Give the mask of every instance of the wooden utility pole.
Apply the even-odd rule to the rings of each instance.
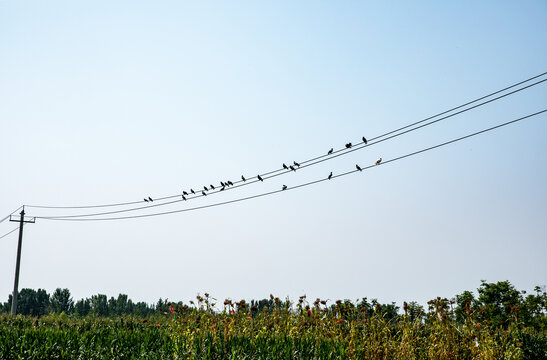
[[[11,310],[11,314],[15,315],[17,310],[18,288],[19,277],[20,263],[22,243],[23,231],[23,227],[24,223],[34,223],[35,219],[25,221],[24,219],[25,211],[24,213],[24,207],[20,214],[20,219],[18,220],[12,219],[10,215],[10,221],[20,222],[19,229],[19,235],[17,252],[16,265],[15,275],[14,288],[12,298]]]

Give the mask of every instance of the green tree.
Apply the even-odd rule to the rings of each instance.
[[[99,316],[108,316],[109,314],[108,300],[106,295],[102,294],[97,294],[99,295],[93,295],[90,300],[91,304],[91,311],[94,315]]]
[[[74,312],[80,316],[84,316],[88,315],[91,311],[91,302],[89,298],[85,298],[87,299],[81,299],[77,301],[74,307]]]
[[[477,291],[479,295],[477,301],[479,308],[478,316],[480,320],[489,322],[491,326],[496,327],[501,326],[506,326],[510,320],[514,319],[515,314],[522,306],[522,297],[520,292],[508,281],[503,281],[495,283],[487,283],[483,279],[480,286]]]
[[[59,313],[63,312],[68,314],[73,312],[74,306],[74,302],[71,297],[69,289],[65,289],[57,288],[51,296],[50,301],[50,307],[52,312]]]

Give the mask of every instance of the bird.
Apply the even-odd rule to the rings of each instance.
[[[328,155],[329,155],[333,153],[333,148],[331,148],[328,152],[327,156]]]
[[[366,138],[363,136],[362,139],[365,144],[367,144],[368,143]]]
[[[382,159],[383,158],[379,158],[376,162],[375,164],[378,165],[381,163]]]
[[[362,171],[362,169],[357,163],[356,166],[357,170]]]
[[[215,188],[212,184],[210,185],[211,189],[213,189],[214,191]]]
[[[148,197],[148,200],[151,202],[154,200],[150,197]]]
[[[224,191],[225,189],[224,185],[220,190],[220,191]]]
[[[300,164],[295,161],[293,161],[294,165],[298,167],[300,167]]]
[[[227,183],[231,186],[235,185],[232,183],[234,182],[229,181]]]
[[[191,193],[195,195],[195,193],[193,189],[190,189]]]
[[[287,189],[287,185],[283,185],[282,190],[286,190]]]
[[[205,192],[206,191],[202,191],[202,195],[205,196],[207,196]]]
[[[291,164],[290,168],[292,171],[296,171],[296,170]]]
[[[352,146],[351,142],[349,143],[348,143],[344,146],[347,148],[351,148]]]
[[[189,194],[185,191],[183,191],[183,195],[187,195],[186,196]]]
[[[263,181],[263,178],[259,175],[256,177],[261,181]]]
[[[149,202],[149,200],[145,198],[144,199],[145,202]]]
[[[209,189],[205,186],[204,185],[204,190],[207,191],[209,191]]]
[[[331,171],[328,177],[329,180],[332,178],[333,174]]]
[[[241,178],[245,183],[246,179],[245,178],[242,174]]]
[[[183,194],[182,196],[182,199],[185,200],[186,200],[186,198]]]
[[[286,164],[284,162],[283,164],[283,168],[288,170],[288,168]]]
[[[220,183],[222,187],[226,186],[224,182],[220,181]]]

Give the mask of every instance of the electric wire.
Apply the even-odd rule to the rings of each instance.
[[[15,228],[7,233],[1,236],[0,235],[0,239],[1,239],[7,236],[17,230],[18,230],[18,227]]]
[[[150,217],[192,211],[225,205],[261,197],[308,186],[330,180],[327,178],[320,179],[290,187],[284,190],[276,190],[237,199],[211,204],[188,208],[149,214],[135,215],[120,217],[94,218],[45,217],[37,216],[34,218],[38,219],[64,221],[106,221],[132,219]],[[457,142],[465,139],[497,129],[547,112],[547,108],[540,111],[488,128],[442,143],[387,160],[377,165],[372,165],[364,167],[360,170],[354,170],[332,176],[333,179],[349,175],[354,173],[359,172],[400,160],[409,157]]]
[[[429,117],[383,134],[370,138],[369,141],[373,141],[379,139],[424,122],[477,102],[515,87],[543,76],[547,74],[547,72],[540,74],[514,84],[458,106]],[[383,141],[396,137],[432,124],[489,103],[524,90],[531,87],[547,81],[547,78],[490,100],[452,114],[396,135],[392,135]],[[136,201],[118,203],[82,206],[56,206],[34,205],[25,205],[28,207],[50,209],[79,209],[109,207],[142,204],[142,200]],[[314,162],[321,159],[325,160],[349,153],[373,144],[363,144],[357,145],[351,148],[343,148],[335,151],[331,154],[323,155],[300,162],[300,164],[309,164],[303,167],[306,167],[323,161]],[[146,208],[150,208],[162,205],[166,205],[183,200],[178,200],[159,204],[152,204],[132,209],[120,210],[120,212],[140,210]],[[266,176],[278,173],[276,176],[290,172],[282,168],[260,174],[262,176]],[[225,187],[225,190],[230,190],[237,187],[254,183],[258,181],[247,181],[239,180],[234,182],[234,185],[240,183],[245,184],[231,187]],[[155,198],[155,201],[161,201],[181,197],[182,194],[178,194]],[[187,197],[189,200],[200,196]]]
[[[342,152],[338,150],[338,154],[325,155],[301,163],[301,168],[305,168],[329,160],[333,159],[378,143],[386,141],[430,125],[471,110],[523,90],[529,87],[534,86],[540,83],[547,81],[546,79],[540,81],[497,97],[475,105],[470,107],[429,122],[382,139],[383,135],[374,137],[366,144],[357,145]],[[135,211],[162,206],[168,205],[201,197],[205,195],[198,194],[194,196],[188,196],[187,200],[181,199],[181,195],[171,196],[164,199],[176,197],[180,199],[126,209],[84,214],[67,215],[57,216],[64,218],[72,218],[89,217],[115,214]],[[289,173],[291,170],[283,170],[283,172],[275,174],[272,171],[269,176],[263,174],[263,179],[268,179]],[[230,190],[253,183],[259,182],[261,180],[248,180],[245,184],[235,185],[239,182],[234,183],[234,186],[225,190]],[[214,191],[210,191],[208,196],[213,194],[217,194],[223,192],[221,189]],[[373,143],[373,139],[381,139]],[[424,121],[418,121],[415,125]],[[395,131],[390,132],[392,135]]]
[[[1,223],[6,220],[12,215],[17,212],[17,211],[25,206],[26,205],[23,205],[19,207],[13,211],[8,215],[0,220],[0,224]]]

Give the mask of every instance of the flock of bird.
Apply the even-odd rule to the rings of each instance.
[[[297,172],[296,171],[297,168],[300,168],[300,164],[293,160],[293,165],[287,166],[284,162],[282,165],[283,169]],[[235,184],[229,180],[224,182],[220,180],[220,187],[219,191],[223,191],[227,187],[232,186]],[[209,188],[205,185],[200,193],[204,196],[208,196],[207,195],[206,191],[215,190],[215,186],[210,183]],[[187,200],[186,196],[189,196],[189,193],[183,190],[182,197],[183,200]],[[153,199],[149,196],[148,198],[144,198],[144,202],[153,202]],[[333,154],[335,148],[331,148],[328,152],[327,155]],[[353,146],[351,142],[344,145],[348,149]],[[327,178],[329,181],[333,176],[333,172],[331,171]],[[379,158],[374,165],[379,165],[383,159]],[[362,172],[362,168],[356,163],[356,169]],[[363,135],[362,139],[364,144],[368,143],[366,138]],[[264,179],[259,175],[257,175],[257,179],[264,182]],[[288,188],[287,185],[283,185],[281,190],[285,190]],[[241,178],[244,183],[247,180],[242,174]],[[192,189],[190,189],[190,193],[196,195],[196,192]]]

